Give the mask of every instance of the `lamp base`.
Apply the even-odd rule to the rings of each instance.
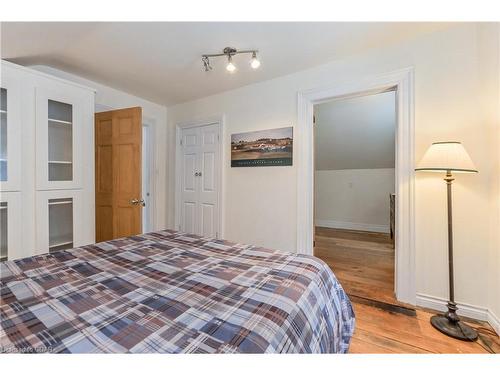
[[[441,332],[451,337],[462,340],[467,341],[473,341],[477,340],[478,336],[476,331],[472,328],[466,324],[460,321],[455,321],[449,320],[446,316],[440,315],[436,315],[431,317],[430,321],[432,326]]]

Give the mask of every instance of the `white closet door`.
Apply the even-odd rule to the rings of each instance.
[[[219,219],[218,185],[220,169],[219,140],[219,124],[202,126],[183,129],[181,133],[181,170],[177,178],[181,178],[180,200],[179,204],[180,214],[179,230],[208,237],[217,237],[219,231],[218,227]]]
[[[200,143],[201,143],[199,156],[200,162],[199,177],[199,205],[200,235],[208,237],[218,237],[218,187],[219,155],[218,136],[219,128],[218,124],[205,126],[200,128]]]

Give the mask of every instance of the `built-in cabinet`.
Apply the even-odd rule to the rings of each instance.
[[[81,198],[81,190],[64,190],[42,191],[37,191],[37,220],[39,224],[37,227],[37,248],[46,249],[50,252],[73,248],[85,242],[85,238],[81,238],[83,232],[80,230],[80,226],[84,224],[76,214],[81,213],[84,209]]]
[[[35,255],[54,252],[95,242],[94,211],[94,90],[20,66],[2,61],[1,90],[1,148],[0,175],[1,179],[0,216],[0,258],[10,260]]]
[[[82,122],[86,93],[74,88],[63,90],[58,90],[42,88],[36,88],[36,95],[36,142],[38,146],[37,151],[37,189],[68,189],[81,188],[83,148],[81,141],[85,127]]]

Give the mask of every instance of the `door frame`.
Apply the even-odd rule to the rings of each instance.
[[[180,144],[181,138],[181,134],[184,129],[212,125],[218,125],[219,161],[218,170],[216,178],[218,186],[217,197],[217,207],[218,213],[217,232],[218,234],[217,238],[219,239],[224,237],[223,217],[224,213],[223,190],[224,161],[225,159],[223,143],[224,119],[224,115],[217,115],[201,119],[176,123],[175,160],[175,194],[174,199],[175,205],[174,209],[175,229],[180,230],[181,214],[180,210],[181,204],[181,187],[182,157]]]
[[[148,141],[148,153],[147,153],[149,168],[149,174],[147,177],[149,181],[149,188],[150,192],[149,201],[150,204],[148,212],[149,212],[149,219],[148,217],[150,228],[147,230],[152,231],[157,230],[156,225],[156,183],[156,161],[155,157],[156,151],[154,139],[156,139],[155,133],[155,129],[154,120],[147,117],[143,115],[142,122],[142,126],[147,128],[149,140]],[[144,148],[145,144],[143,138],[142,147]],[[144,171],[141,171],[143,179],[144,177]],[[142,194],[144,195],[144,191]],[[144,209],[143,214],[144,216]],[[144,234],[144,227],[143,232]]]
[[[395,274],[395,290],[396,298],[400,301],[414,305],[416,301],[415,223],[414,182],[415,178],[414,161],[414,68],[411,67],[388,73],[369,77],[362,77],[345,82],[339,82],[323,87],[298,92],[296,138],[301,142],[297,150],[297,219],[297,253],[313,255],[314,212],[314,171],[313,106],[318,104],[337,99],[350,98],[383,92],[395,87],[397,96],[396,109],[397,120],[396,133],[396,163],[395,167],[396,195]]]

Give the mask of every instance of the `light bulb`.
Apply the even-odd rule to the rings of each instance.
[[[226,66],[226,70],[231,73],[232,73],[236,70],[236,66],[233,64],[232,60],[232,56],[229,55],[228,58],[228,64]]]
[[[255,52],[253,52],[250,64],[253,69],[257,69],[259,68],[261,63],[260,62],[257,58]]]

